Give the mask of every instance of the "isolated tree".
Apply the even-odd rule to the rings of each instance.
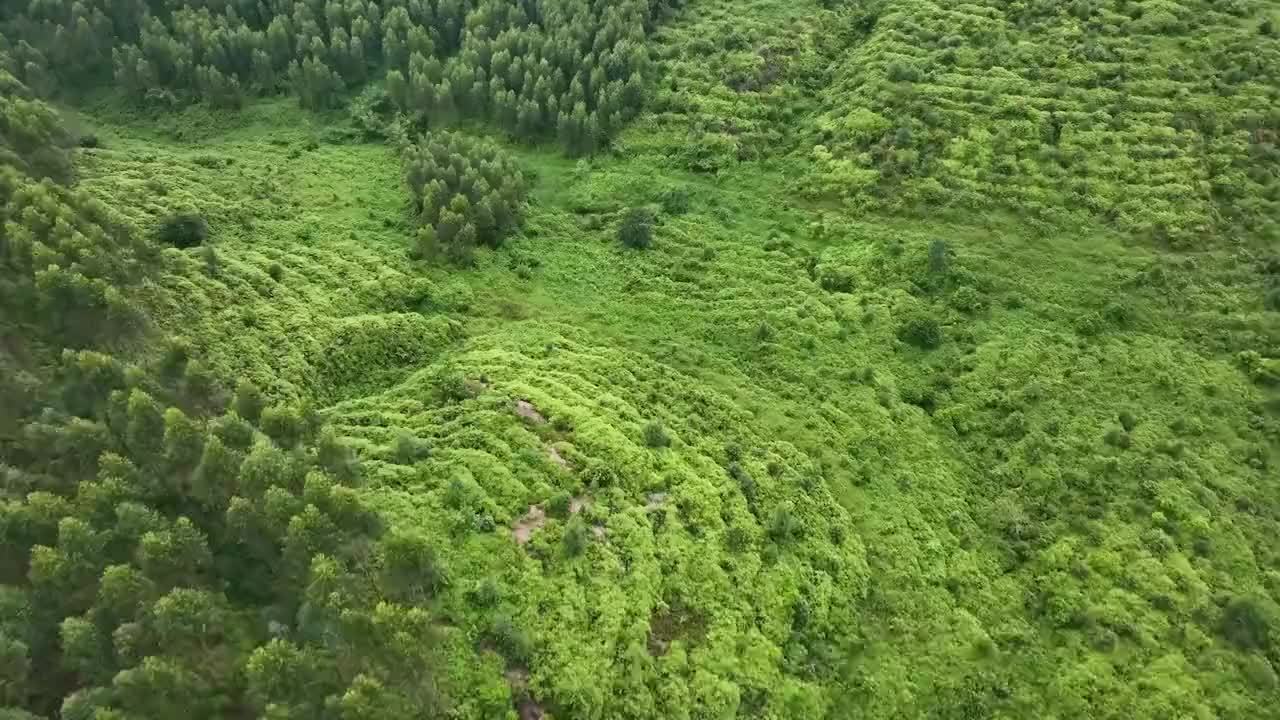
[[[928,252],[929,266],[929,272],[937,276],[943,276],[947,273],[949,262],[949,247],[945,240],[935,239],[930,243]]]
[[[903,341],[922,349],[933,349],[939,347],[943,340],[943,333],[941,325],[933,315],[923,312],[917,312],[909,315],[899,326],[897,336]]]
[[[165,244],[180,248],[187,248],[199,246],[205,242],[208,236],[209,230],[207,222],[201,215],[194,213],[177,213],[164,218],[160,223],[156,231],[156,236],[159,241]]]
[[[236,388],[233,407],[239,416],[250,422],[258,422],[265,404],[265,399],[260,389],[253,383],[246,379],[241,379]]]
[[[645,249],[651,246],[652,240],[652,231],[655,218],[652,210],[646,207],[636,207],[629,210],[624,216],[619,226],[618,237],[621,243],[626,247],[636,249]]]

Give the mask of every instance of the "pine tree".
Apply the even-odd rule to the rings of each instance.
[[[311,109],[321,109],[332,107],[337,101],[343,84],[340,77],[322,61],[316,57],[310,57],[300,64],[294,63],[290,70],[291,79],[303,107]]]
[[[448,261],[456,265],[466,266],[474,263],[475,233],[474,228],[469,224],[464,223],[449,244],[445,247],[446,257]]]
[[[387,90],[388,96],[396,109],[402,112],[408,110],[410,106],[410,92],[408,84],[403,74],[398,70],[393,69],[388,72],[386,77],[385,84]]]
[[[493,195],[486,193],[482,199],[474,206],[473,219],[477,241],[496,246],[500,240],[495,216],[492,203]]]
[[[288,19],[284,16],[278,15],[270,23],[266,32],[265,50],[271,59],[273,68],[286,67],[294,58],[293,48],[294,41]]]
[[[488,103],[487,85],[478,76],[471,86],[466,103],[470,113],[476,116],[483,117],[490,117],[491,110]]]
[[[517,120],[517,134],[522,137],[529,138],[537,137],[541,131],[541,112],[537,105],[531,100],[525,99],[520,102]]]
[[[253,79],[253,85],[261,92],[265,94],[274,94],[277,90],[277,76],[270,56],[264,49],[253,50],[251,75]]]
[[[366,54],[364,42],[360,37],[351,37],[348,42],[350,78],[353,83],[360,83],[365,81],[368,71]]]
[[[625,111],[624,117],[628,117],[632,116],[639,111],[643,104],[644,100],[644,92],[643,83],[639,73],[633,72],[628,79],[624,86],[621,101],[623,107]]]
[[[594,153],[597,149],[600,136],[600,130],[597,116],[594,112],[590,112],[586,117],[582,124],[582,136],[577,151],[580,154],[588,155]]]
[[[447,123],[457,118],[457,109],[455,105],[452,85],[448,79],[444,79],[434,88],[435,102],[431,109],[432,120]]]
[[[567,152],[571,152],[572,148],[576,146],[580,130],[577,126],[573,115],[562,111],[559,115],[557,123],[557,137],[562,148]]]

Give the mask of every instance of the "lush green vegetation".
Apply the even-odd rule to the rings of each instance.
[[[0,718],[563,718],[1260,718],[1280,704],[1280,171],[1280,8],[1266,0],[935,5],[931,2],[588,2],[39,0],[0,9],[0,638]]]
[[[447,134],[442,137],[424,137],[419,143],[402,149],[406,184],[413,199],[413,210],[421,227],[418,234],[418,253],[429,260],[444,255],[456,261],[469,261],[478,243],[496,247],[518,222],[526,192],[523,177],[511,158],[494,147],[483,145],[459,135]]]

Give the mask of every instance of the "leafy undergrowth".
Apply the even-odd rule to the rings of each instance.
[[[543,150],[511,147],[532,188],[523,231],[498,251],[480,250],[473,268],[430,267],[411,259],[411,219],[391,150],[337,133],[283,105],[259,104],[220,124],[194,110],[164,133],[140,131],[125,115],[98,110],[103,148],[82,153],[83,186],[147,226],[174,211],[195,210],[208,217],[213,250],[168,250],[184,269],[146,291],[157,322],[183,335],[223,378],[251,377],[280,398],[312,402],[359,453],[370,482],[364,492],[396,527],[431,539],[448,577],[437,604],[446,632],[444,682],[459,718],[512,713],[512,693],[563,717],[924,716],[959,707],[981,716],[1172,715],[1258,716],[1276,698],[1274,641],[1232,628],[1237,619],[1274,628],[1277,513],[1265,483],[1277,464],[1274,394],[1252,381],[1239,353],[1274,353],[1277,336],[1261,306],[1264,288],[1244,249],[1174,256],[1091,225],[1041,231],[992,215],[982,222],[860,217],[778,201],[790,177],[757,164],[692,175],[636,151],[575,163]],[[617,226],[632,206],[657,210],[651,250],[627,250],[617,240]],[[651,130],[641,125],[621,140],[633,149]]]
[[[249,379],[283,399],[325,402],[395,382],[395,372],[424,360],[456,340],[460,329],[434,312],[458,304],[463,296],[426,279],[403,259],[411,224],[400,187],[400,169],[393,149],[329,130],[324,118],[300,116],[290,103],[264,103],[239,114],[211,114],[196,108],[158,128],[124,113],[127,124],[103,123],[102,148],[82,152],[83,187],[108,200],[142,229],[154,227],[172,212],[194,212],[208,219],[211,240],[206,248],[166,251],[186,271],[163,275],[145,293],[163,330],[187,337],[201,357],[222,377]],[[120,123],[120,111],[102,113]]]

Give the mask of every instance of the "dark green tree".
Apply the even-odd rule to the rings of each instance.
[[[653,211],[646,207],[636,207],[629,210],[624,216],[618,228],[618,239],[626,247],[636,249],[645,249],[651,246],[653,227],[655,219]]]

